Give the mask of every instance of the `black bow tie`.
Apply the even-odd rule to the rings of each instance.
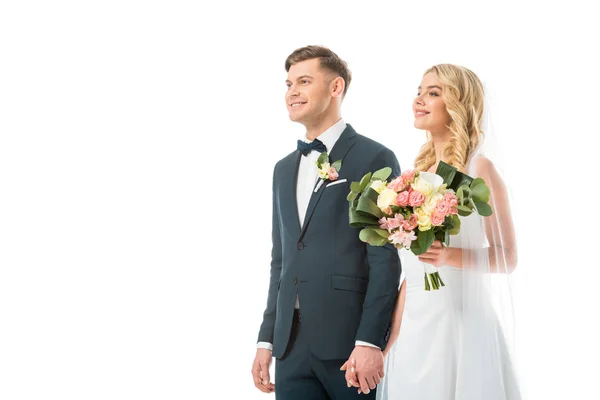
[[[321,152],[326,152],[327,150],[326,146],[320,140],[316,139],[310,143],[307,143],[301,140],[298,140],[297,150],[298,149],[304,156],[306,156],[311,153],[310,152],[314,150],[323,153]]]

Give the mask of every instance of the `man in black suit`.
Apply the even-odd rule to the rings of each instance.
[[[298,142],[298,148],[276,164],[273,179],[273,213],[271,273],[267,304],[258,338],[258,348],[252,371],[256,387],[267,394],[275,390],[278,400],[352,399],[359,396],[357,388],[348,388],[341,366],[349,359],[355,359],[356,372],[362,392],[361,398],[375,398],[376,386],[383,375],[383,350],[388,340],[391,315],[397,298],[401,268],[397,250],[391,245],[373,247],[359,241],[359,230],[349,226],[347,196],[351,181],[360,181],[364,174],[386,167],[392,167],[392,177],[400,175],[400,168],[394,153],[382,145],[359,134],[341,118],[341,104],[350,83],[351,75],[346,63],[330,50],[320,46],[308,46],[294,51],[286,60],[287,80],[286,102],[290,119],[306,126],[306,139]],[[328,152],[330,163],[342,159],[338,174],[324,179],[319,177],[316,161],[322,152]],[[270,381],[269,368],[272,357],[276,358],[274,386]]]

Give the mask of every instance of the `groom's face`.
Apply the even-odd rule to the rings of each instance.
[[[443,86],[439,79],[435,73],[428,73],[423,78],[421,84],[418,89],[418,94],[413,103],[413,110],[415,118],[414,126],[418,129],[429,131],[433,133],[444,132],[448,130],[448,126],[451,121],[451,117],[447,110],[446,105],[443,99]]]
[[[299,122],[305,125],[314,123],[325,117],[335,95],[332,83],[335,78],[335,74],[320,67],[320,59],[311,59],[300,62],[291,66],[288,72],[288,76],[286,81],[287,89],[285,99],[290,119],[295,122]]]

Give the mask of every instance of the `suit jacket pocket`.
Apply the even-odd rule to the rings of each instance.
[[[332,275],[331,278],[332,287],[334,290],[338,290],[353,291],[357,292],[366,293],[368,285],[368,280],[360,278],[354,277],[336,275]]]

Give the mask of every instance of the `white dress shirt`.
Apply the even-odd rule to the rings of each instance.
[[[300,227],[303,226],[306,213],[310,199],[315,189],[318,178],[318,169],[316,162],[321,153],[312,150],[308,155],[302,156],[299,165],[298,172],[296,193],[297,207]],[[317,137],[326,147],[329,154],[346,127],[345,120],[341,119],[320,135]],[[259,342],[257,347],[272,350],[272,344],[265,342]],[[379,347],[362,341],[356,341],[356,345],[361,345],[380,348]],[[296,310],[300,308],[299,299],[297,296],[295,306]],[[312,142],[305,137],[301,139],[308,143]]]

